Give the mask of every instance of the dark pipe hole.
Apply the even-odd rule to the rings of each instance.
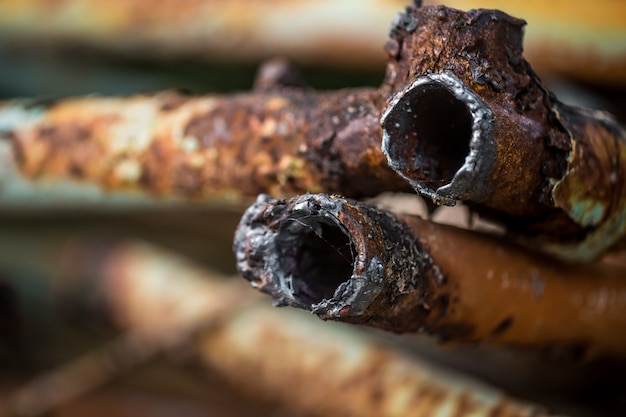
[[[469,153],[469,147],[472,135],[472,117],[466,105],[440,84],[432,83],[418,86],[406,94],[400,101],[384,123],[384,127],[390,135],[390,155],[394,158],[406,159],[404,164],[410,171],[415,171],[421,179],[439,184],[450,182],[456,173],[464,163],[466,157]]]
[[[282,249],[282,256],[281,263],[285,273],[292,278],[292,293],[295,299],[304,305],[312,305],[333,297],[338,286],[349,280],[352,274],[355,251],[348,234],[341,226],[321,217],[306,217],[298,219],[292,219],[281,232],[280,237]]]

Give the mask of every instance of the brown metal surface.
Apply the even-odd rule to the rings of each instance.
[[[570,107],[562,104],[544,87],[522,55],[522,30],[525,22],[498,11],[486,10],[465,12],[441,7],[410,8],[397,19],[387,49],[390,60],[387,71],[387,82],[395,93],[383,116],[383,149],[391,165],[421,193],[429,196],[439,204],[454,204],[456,200],[464,200],[482,214],[500,220],[513,232],[547,241],[545,249],[567,259],[581,261],[597,257],[622,237],[626,231],[626,131],[609,114]],[[551,242],[565,245],[562,250]]]
[[[273,296],[276,305],[290,305],[308,310],[323,318],[373,326],[398,332],[426,331],[448,341],[505,345],[574,353],[583,357],[602,355],[622,357],[626,351],[626,337],[617,330],[626,328],[626,269],[600,263],[571,266],[530,252],[489,236],[431,223],[416,217],[391,215],[372,206],[326,195],[307,195],[288,200],[277,200],[261,197],[245,214],[234,239],[239,271],[255,287]]]
[[[107,196],[130,199],[158,195],[165,201],[210,202],[240,202],[261,192],[284,197],[305,192],[335,192],[355,198],[408,187],[389,169],[378,147],[381,136],[379,121],[382,114],[383,149],[391,165],[417,189],[440,203],[453,204],[458,198],[472,204],[479,213],[504,223],[510,231],[540,248],[572,261],[583,261],[600,256],[626,233],[626,166],[626,139],[623,128],[604,113],[573,109],[560,104],[548,93],[521,54],[523,21],[497,11],[480,10],[466,13],[440,6],[410,9],[396,18],[387,49],[389,61],[386,79],[380,89],[359,89],[322,93],[304,88],[289,66],[279,62],[262,68],[254,93],[228,96],[191,97],[170,91],[151,96],[70,99],[47,104],[0,103],[0,181],[5,183],[0,190],[1,204],[27,204],[31,196],[58,195],[61,202],[102,201]]]
[[[566,255],[571,258],[594,257],[620,238],[625,227],[622,164],[622,131],[607,115],[568,109],[549,96],[521,58],[520,21],[496,12],[477,12],[458,19],[455,10],[424,9],[425,20],[406,14],[397,18],[387,50],[392,58],[386,83],[379,90],[361,89],[319,93],[306,88],[281,62],[264,68],[253,93],[228,96],[191,97],[174,92],[119,98],[81,98],[44,104],[0,103],[0,201],[27,202],[23,193],[56,184],[61,191],[86,184],[106,198],[120,195],[179,202],[238,201],[261,192],[282,196],[312,191],[338,192],[358,197],[406,187],[387,166],[378,146],[382,132],[379,122],[388,97],[391,106],[382,123],[409,136],[424,128],[430,134],[443,117],[473,135],[466,158],[463,141],[450,147],[456,149],[449,158],[435,140],[435,158],[411,161],[437,174],[420,185],[447,180],[457,164],[493,169],[486,160],[495,154],[506,160],[496,171],[505,194],[479,187],[471,172],[464,171],[466,191],[497,202],[483,211],[509,223],[513,231],[550,233],[557,240],[585,241]],[[534,348],[589,357],[602,356],[625,358],[626,294],[624,265],[591,263],[575,268],[484,236],[440,226],[415,218],[395,216],[372,207],[325,195],[308,195],[287,201],[263,197],[246,213],[236,239],[239,268],[254,285],[273,295],[278,303],[302,307],[322,317],[397,331],[426,331],[448,341]],[[176,257],[142,246],[80,241],[51,242],[39,236],[21,248],[30,267],[60,277],[62,301],[94,303],[97,310],[129,335],[98,357],[64,368],[42,383],[49,397],[41,395],[36,384],[11,407],[26,415],[45,410],[104,382],[158,352],[189,343],[198,352],[200,365],[222,374],[225,380],[255,396],[299,415],[446,416],[544,416],[545,410],[513,400],[490,388],[446,374],[350,328],[339,327],[251,304],[253,296],[234,283],[217,282],[212,275]],[[497,37],[469,38],[474,18],[478,23],[499,22]],[[511,47],[506,56],[515,73],[501,73],[490,62],[502,43]],[[3,230],[0,247],[11,247],[0,258],[9,263],[19,252],[19,242]],[[437,50],[433,58],[402,37],[425,29],[422,40]],[[433,73],[420,74],[402,65],[432,58]],[[415,126],[407,113],[421,113],[428,126]],[[455,24],[454,31],[443,35],[430,26]],[[514,142],[511,148],[489,140],[493,134]],[[495,90],[513,98],[515,104],[497,102]],[[426,94],[428,110],[410,103]],[[540,141],[541,147],[526,146],[520,138]],[[173,21],[179,9],[162,9]],[[69,200],[82,202],[85,195],[77,191]],[[496,214],[508,206],[514,206],[512,214]],[[437,139],[459,132],[453,126]],[[459,74],[472,78],[470,90]],[[453,52],[458,38],[464,48]],[[544,122],[558,129],[547,131]],[[521,174],[510,167],[525,167]]]
[[[375,89],[341,90],[327,93],[295,88],[268,85],[268,76],[262,74],[258,92],[228,96],[185,96],[173,91],[125,98],[80,98],[39,105],[10,102],[0,103],[0,180],[7,183],[0,191],[0,200],[14,201],[56,184],[58,195],[74,202],[90,194],[79,186],[95,188],[102,195],[143,195],[161,196],[168,200],[195,202],[236,201],[262,193],[282,196],[311,191],[341,192],[353,196],[373,195],[384,190],[395,190],[408,188],[387,165],[379,146],[380,136],[379,118],[383,100]]]
[[[626,4],[620,1],[610,0],[606,1],[578,0],[575,5],[567,0],[558,0],[547,2],[540,0],[508,1],[504,2],[497,0],[445,0],[445,6],[466,10],[479,8],[492,9],[499,9],[513,16],[520,16],[529,23],[525,31],[525,55],[542,76],[553,73],[597,84],[605,84],[609,85],[624,84],[626,72]],[[424,4],[437,4],[442,2],[425,0]]]
[[[546,410],[516,401],[473,380],[458,378],[454,375],[382,344],[351,327],[317,321],[297,312],[281,312],[270,307],[257,306],[243,311],[221,329],[200,339],[200,357],[204,363],[224,374],[226,378],[251,393],[268,401],[284,404],[286,409],[299,415],[316,416],[439,416],[443,417],[478,416],[536,417],[550,415]]]

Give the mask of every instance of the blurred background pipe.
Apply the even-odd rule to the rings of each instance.
[[[507,416],[543,416],[552,415],[547,410],[512,399],[475,381],[463,379],[385,345],[352,327],[336,327],[329,323],[316,322],[301,314],[284,314],[268,306],[244,310],[213,335],[208,334],[200,339],[200,356],[204,362],[224,373],[228,379],[258,396],[285,404],[286,409],[312,416],[450,416],[489,416],[500,413]]]
[[[143,244],[118,242],[101,242],[77,239],[29,241],[37,237],[27,234],[12,234],[16,255],[27,249],[34,262],[26,263],[17,256],[0,256],[0,268],[17,272],[35,272],[54,285],[58,297],[106,315],[116,327],[123,329],[127,336],[105,349],[88,354],[25,386],[15,394],[0,401],[1,415],[36,415],[47,412],[149,359],[157,353],[170,352],[186,346],[194,352],[196,364],[218,373],[252,398],[277,404],[281,409],[307,416],[427,416],[436,413],[441,416],[489,416],[496,412],[509,416],[548,416],[547,410],[511,398],[496,390],[442,369],[347,326],[330,325],[302,315],[286,314],[256,302],[255,293],[241,287],[242,280],[225,279],[200,268],[182,258]]]
[[[277,1],[213,0],[131,0],[50,1],[46,0],[3,0],[0,4],[0,47],[9,59],[17,61],[34,48],[47,51],[57,49],[73,55],[89,49],[105,54],[133,59],[180,60],[203,62],[235,62],[253,64],[278,55],[287,57],[302,66],[343,68],[380,71],[384,65],[384,56],[381,51],[392,17],[410,2],[402,0]],[[449,0],[444,4],[462,9],[499,8],[513,15],[524,17],[528,21],[526,53],[542,76],[559,75],[598,84],[611,85],[626,83],[626,11],[620,0],[578,1],[574,6],[564,0],[548,3],[537,1]],[[144,85],[148,81],[138,76],[136,81]],[[428,5],[441,2],[425,1]]]

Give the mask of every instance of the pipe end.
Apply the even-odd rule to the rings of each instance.
[[[490,109],[451,72],[422,75],[395,96],[381,119],[383,134],[382,149],[391,168],[407,180],[421,194],[429,196],[436,204],[454,205],[457,200],[473,198],[485,191],[480,189],[478,178],[486,172],[490,161],[495,155],[495,143],[492,138],[493,126],[495,119]]]
[[[375,259],[366,260],[365,247],[367,239],[357,237],[342,220],[344,200],[330,196],[308,194],[289,200],[279,200],[261,196],[244,214],[235,235],[234,248],[240,273],[256,288],[272,296],[276,306],[292,306],[305,309],[323,318],[336,318],[360,313],[376,293],[376,282],[382,281],[383,265]]]

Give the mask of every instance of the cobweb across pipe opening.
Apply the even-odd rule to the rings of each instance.
[[[340,225],[325,217],[312,216],[297,218],[291,218],[282,225],[278,234],[278,240],[281,253],[280,266],[283,270],[283,276],[290,277],[293,297],[300,303],[304,305],[313,305],[332,298],[337,288],[343,283],[350,279],[354,267],[355,249],[346,230]]]

